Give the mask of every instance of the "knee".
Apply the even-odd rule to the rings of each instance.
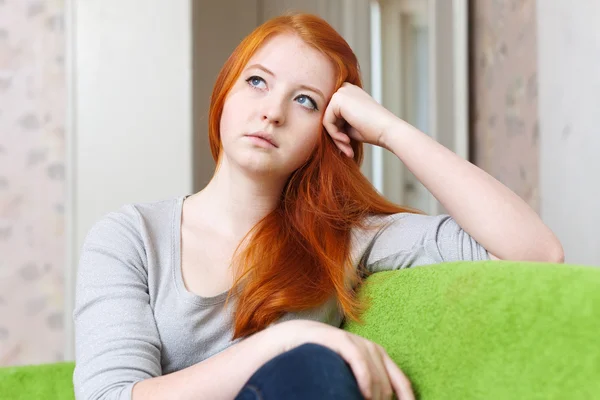
[[[273,359],[269,362],[271,370],[277,370],[279,374],[288,374],[293,371],[294,379],[305,380],[309,380],[315,382],[322,380],[331,384],[337,381],[341,381],[354,380],[354,376],[349,366],[342,357],[332,350],[324,346],[312,343],[307,343],[288,351]]]
[[[316,362],[332,366],[343,367],[347,365],[342,357],[334,351],[327,347],[313,343],[306,343],[291,350],[281,355],[282,359],[292,360],[296,363],[306,363],[314,366]]]
[[[308,398],[315,399],[327,398],[332,399],[363,399],[353,374],[348,364],[334,351],[324,346],[312,343],[308,343],[297,347],[282,354],[272,359],[260,368],[250,379],[245,387],[246,392],[252,388],[261,392],[265,399],[304,399]]]

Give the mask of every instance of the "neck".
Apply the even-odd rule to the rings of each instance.
[[[223,160],[208,185],[194,196],[198,215],[202,215],[204,220],[212,222],[223,234],[236,238],[242,237],[262,219],[277,207],[286,180],[280,177],[276,179],[264,174],[250,174],[235,167]]]

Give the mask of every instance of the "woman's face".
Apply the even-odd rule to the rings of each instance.
[[[322,117],[335,88],[335,70],[331,61],[317,50],[304,43],[299,37],[289,34],[279,34],[266,41],[256,52],[245,67],[226,98],[220,123],[221,140],[226,161],[253,173],[267,173],[277,177],[287,177],[307,160],[314,149],[322,129]]]

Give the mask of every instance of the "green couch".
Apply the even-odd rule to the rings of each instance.
[[[368,278],[360,294],[371,306],[363,316],[365,324],[349,323],[343,328],[382,344],[409,377],[419,399],[600,399],[600,268],[557,264],[489,261],[449,263],[403,270],[377,273]],[[22,399],[72,399],[72,363],[0,368],[0,400]]]

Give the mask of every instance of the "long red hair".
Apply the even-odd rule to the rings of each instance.
[[[354,159],[350,159],[340,152],[324,128],[312,157],[306,163],[291,174],[284,188],[279,205],[252,229],[238,247],[234,260],[236,279],[230,292],[239,295],[235,313],[234,338],[243,337],[262,330],[288,312],[295,312],[318,307],[335,295],[344,316],[357,321],[362,309],[354,292],[361,281],[361,271],[353,266],[350,259],[350,234],[352,228],[361,226],[369,215],[420,211],[395,205],[382,197],[360,171],[363,155],[363,145],[353,140]],[[212,94],[209,115],[209,136],[212,155],[218,163],[221,154],[220,121],[226,97],[247,63],[259,47],[273,35],[287,33],[298,35],[302,40],[320,51],[331,60],[336,69],[336,91],[345,81],[363,87],[357,58],[345,40],[323,19],[309,14],[291,13],[269,20],[257,28],[240,43],[226,62],[217,78]]]

